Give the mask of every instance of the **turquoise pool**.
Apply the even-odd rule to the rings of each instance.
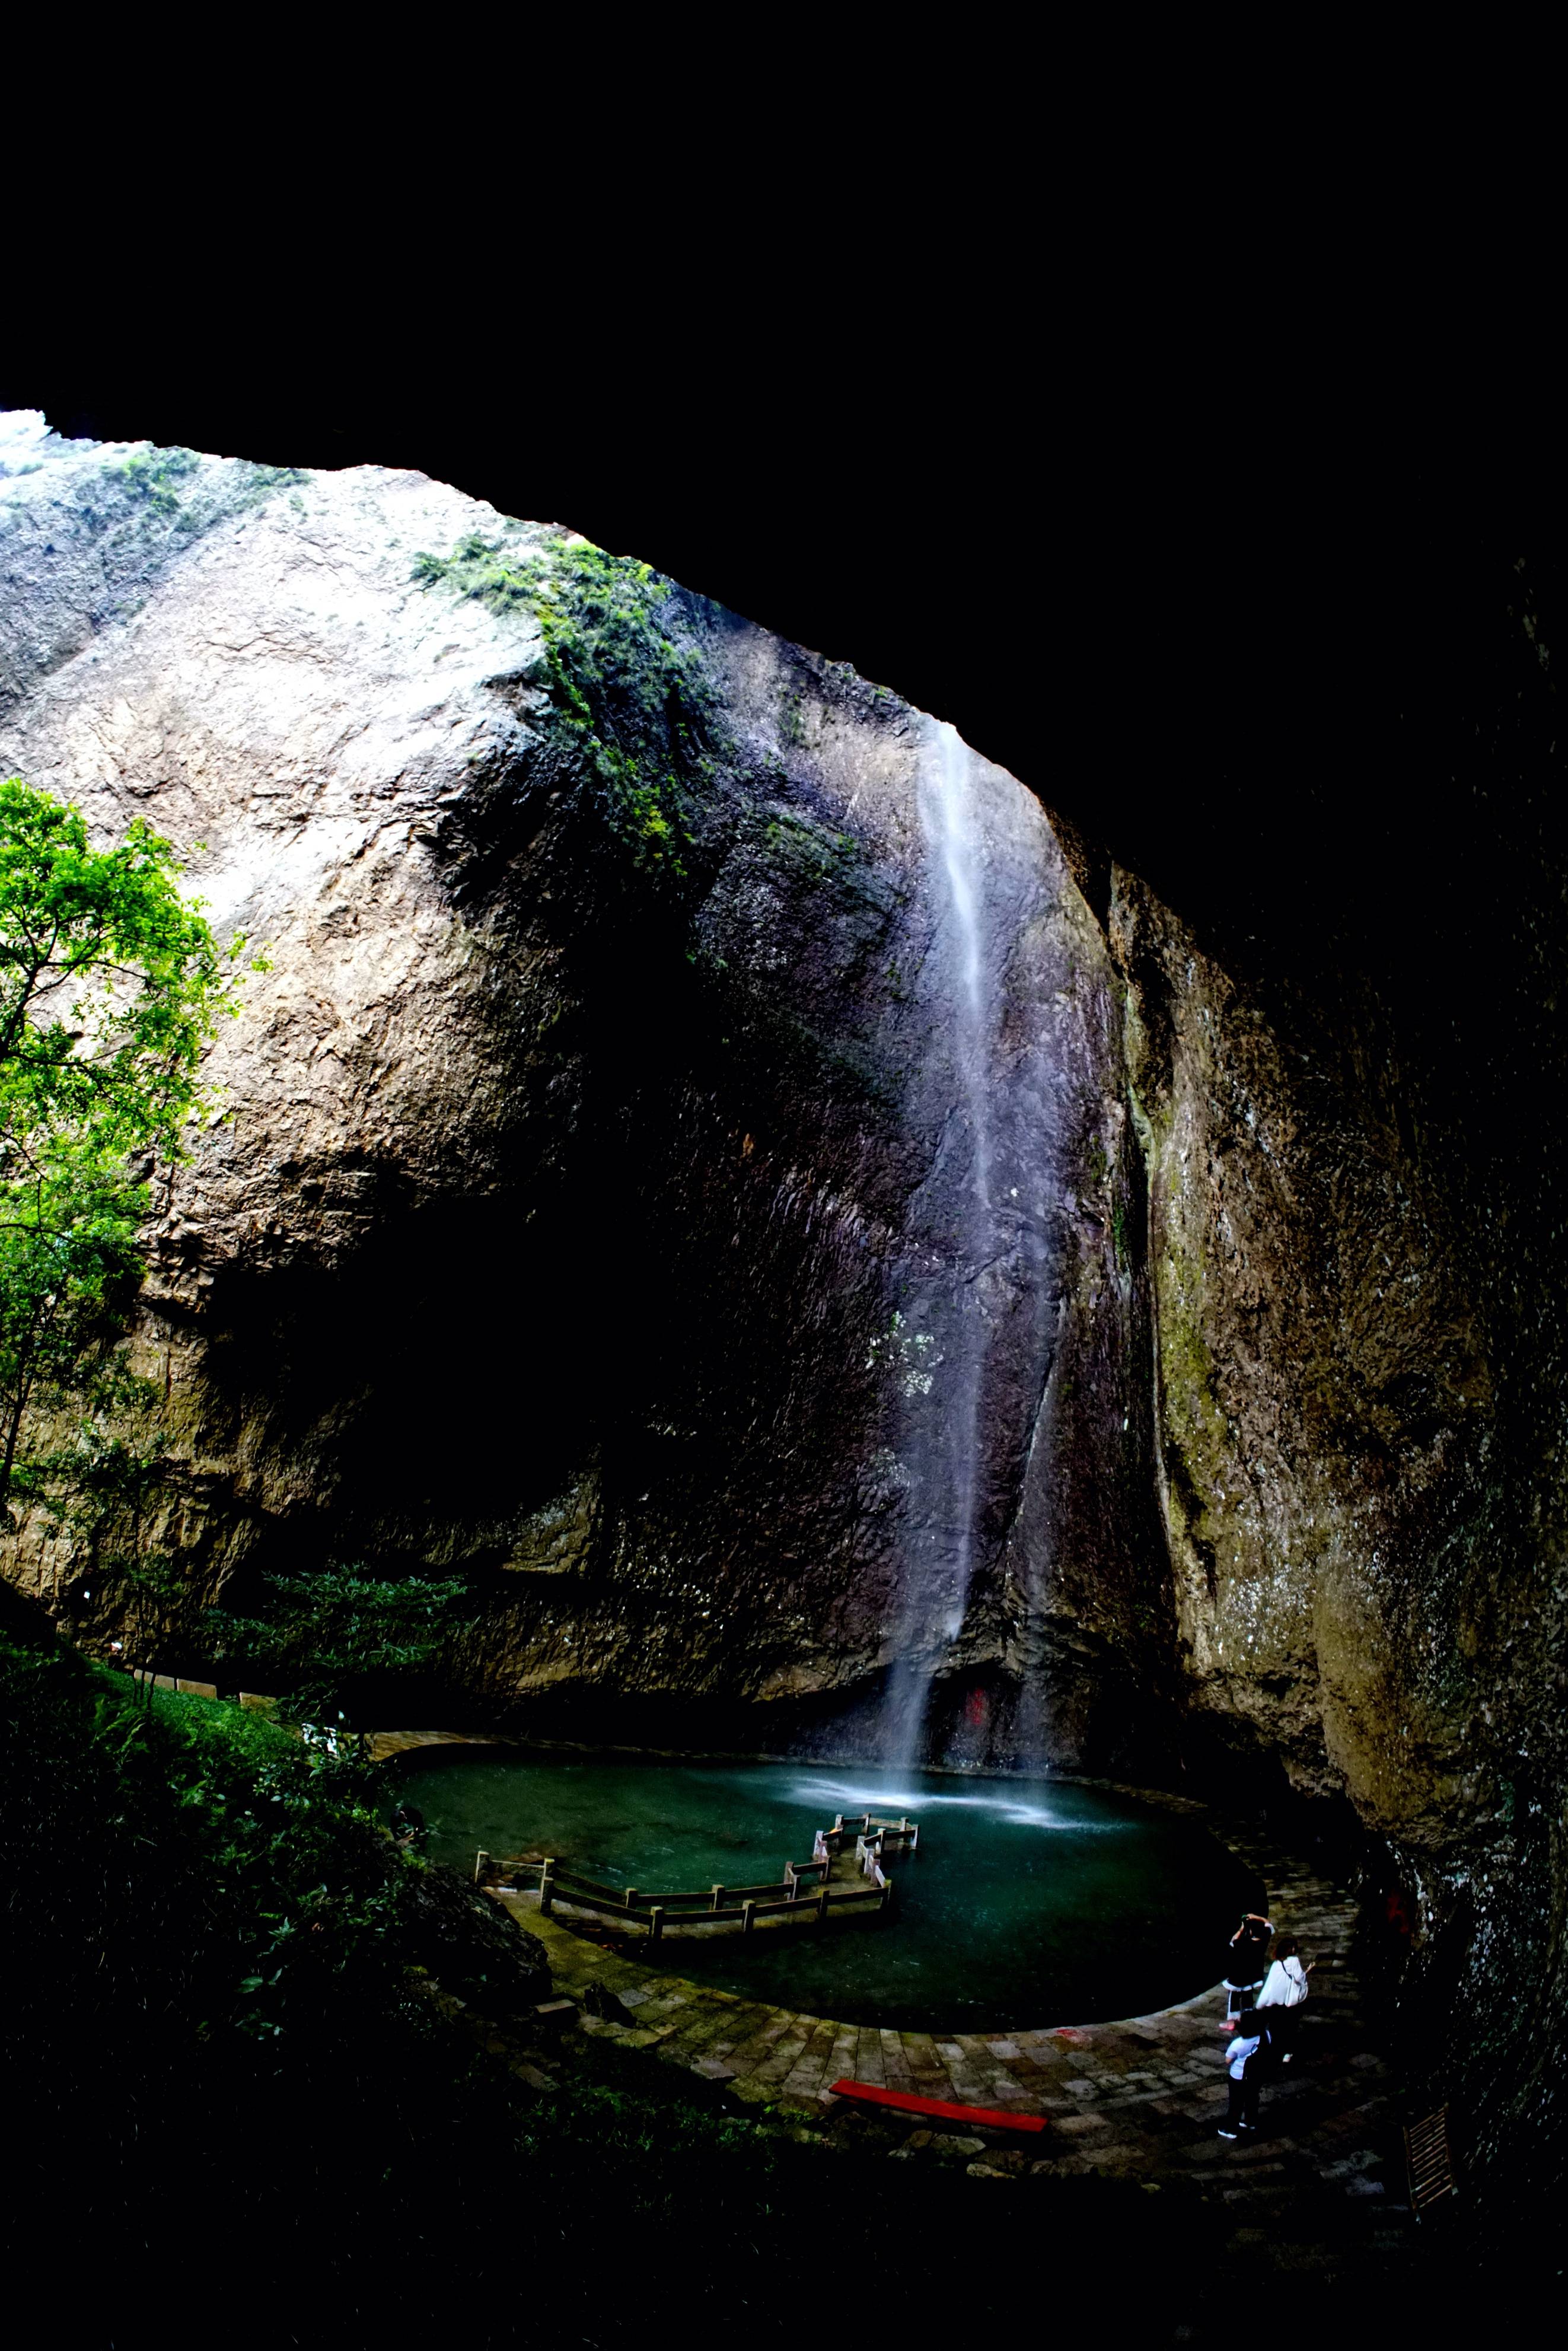
[[[895,1866],[895,1915],[883,1924],[864,1917],[753,1938],[669,1936],[656,1956],[660,1967],[810,2013],[910,2030],[994,2031],[1138,2014],[1195,1994],[1219,1980],[1227,1936],[1262,1889],[1197,1819],[1061,1781],[985,1780],[856,1767],[578,1759],[452,1751],[401,1768],[395,1788],[425,1814],[433,1856],[468,1872],[481,1845],[498,1855],[547,1854],[602,1884],[679,1889],[767,1881],[810,1854],[813,1832],[841,1812],[906,1812],[921,1823],[920,1852]]]

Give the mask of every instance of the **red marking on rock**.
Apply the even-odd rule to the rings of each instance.
[[[906,2112],[990,2128],[1000,2128],[1039,2133],[1048,2127],[1044,2116],[1009,2113],[931,2098],[842,2078],[831,2085],[832,2094]]]

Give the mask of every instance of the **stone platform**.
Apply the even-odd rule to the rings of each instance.
[[[1275,1929],[1294,1932],[1316,1964],[1293,2062],[1265,2087],[1258,2138],[1232,2144],[1215,2135],[1226,2105],[1226,1995],[1219,1986],[1176,2006],[1109,2022],[1037,2024],[991,2034],[914,2032],[841,2022],[760,2003],[649,1964],[643,1950],[539,1917],[536,1895],[497,1896],[546,1946],[559,1991],[576,2004],[559,2029],[608,2039],[706,2079],[805,2139],[884,2151],[890,2158],[961,2167],[976,2177],[1019,2183],[1092,2177],[1223,2206],[1236,2253],[1261,2257],[1274,2272],[1336,2270],[1362,2255],[1402,2264],[1417,2234],[1406,2205],[1398,2092],[1364,2013],[1353,1957],[1356,1909],[1349,1896],[1246,1823],[1169,1795],[1123,1786],[1118,1792],[1203,1817],[1263,1884]],[[1003,2130],[909,2127],[910,2119],[833,2095],[829,2085],[841,2077],[969,2105],[1043,2116],[1049,2129],[1025,2147]],[[595,1980],[613,1992],[633,2022],[615,2025],[586,2013],[580,1994]],[[452,1740],[450,1732],[380,1733],[371,1750],[382,1757]],[[542,2088],[549,2078],[527,2060],[517,2069]]]
[[[974,2176],[1019,2181],[1089,2175],[1203,2196],[1229,2207],[1238,2235],[1303,2240],[1301,2261],[1311,2266],[1315,2241],[1342,2245],[1346,2233],[1391,2252],[1408,2229],[1395,2085],[1365,2025],[1351,1953],[1354,1906],[1333,1886],[1239,1834],[1228,1838],[1264,1876],[1274,1924],[1296,1933],[1317,1962],[1295,2059],[1265,2090],[1259,2138],[1232,2144],[1215,2136],[1225,2105],[1225,1994],[1219,1987],[1176,2007],[1106,2023],[1040,2025],[990,2035],[925,2033],[852,2024],[766,2005],[661,1969],[538,1915],[534,1896],[499,1896],[546,1946],[559,1989],[570,1999],[597,1980],[632,2015],[629,2026],[604,2022],[578,2009],[567,2028],[607,2038],[716,2083],[755,2109],[770,2108],[803,2137],[884,2147],[892,2158],[960,2163]],[[833,2096],[829,2085],[841,2077],[966,2104],[1044,2116],[1049,2129],[1024,2150],[1003,2131],[908,2127],[909,2118]]]

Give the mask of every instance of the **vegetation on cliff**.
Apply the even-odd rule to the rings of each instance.
[[[9,1601],[0,1649],[0,2073],[12,2144],[27,2151],[0,2225],[12,2269],[69,2300],[50,2328],[62,2340],[125,2345],[166,2331],[168,2304],[221,2307],[230,2340],[349,2344],[439,2321],[484,2344],[545,2328],[594,2343],[644,2338],[651,2311],[676,2311],[771,2338],[798,2331],[798,2313],[775,2286],[841,2223],[846,2200],[874,2238],[979,2229],[990,2188],[878,2160],[850,2170],[730,2110],[714,2085],[580,2034],[514,2071],[514,2011],[537,1947],[454,1876],[400,1854],[373,1815],[374,1777],[231,1707],[162,1694],[144,1710],[123,1678],[58,1646]],[[919,2263],[878,2288],[884,2318],[908,2325],[927,2310],[934,2287]],[[1097,2219],[1114,2233],[1131,2192],[1085,2203],[1071,2182],[1074,2229]],[[996,2286],[961,2270],[967,2310],[984,2314]],[[868,2154],[880,2158],[904,2134],[869,2125]]]
[[[222,1609],[212,1610],[197,1635],[220,1660],[242,1660],[247,1677],[287,1700],[291,1713],[321,1720],[363,1720],[362,1705],[374,1703],[392,1679],[426,1669],[468,1623],[468,1585],[464,1578],[415,1574],[391,1578],[367,1574],[361,1566],[330,1564],[308,1573],[273,1573],[262,1578],[261,1614],[247,1617]]]
[[[643,562],[614,557],[586,541],[561,539],[537,544],[469,534],[446,559],[424,552],[417,558],[413,578],[424,587],[444,584],[499,612],[531,614],[542,635],[558,718],[587,774],[597,782],[613,827],[632,844],[639,864],[684,879],[684,852],[693,843],[691,789],[713,714],[713,696],[695,650],[682,643],[673,630],[670,585]]]
[[[201,1059],[221,1017],[237,1010],[236,967],[244,937],[220,947],[197,903],[182,895],[172,846],[135,820],[117,845],[93,850],[80,811],[15,778],[0,785],[0,1504],[78,1489],[90,1463],[124,1484],[123,1442],[107,1436],[101,1418],[124,1399],[125,1370],[113,1347],[143,1268],[139,1242],[156,1175],[187,1155],[191,1122],[214,1108],[201,1080]],[[70,1407],[87,1416],[74,1441],[30,1458],[23,1442],[32,1416],[51,1426]]]

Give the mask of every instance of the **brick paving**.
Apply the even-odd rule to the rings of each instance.
[[[1199,2196],[1225,2206],[1240,2239],[1277,2233],[1289,2215],[1296,2236],[1343,2237],[1344,2222],[1386,2251],[1406,2229],[1396,2088],[1366,2024],[1352,1957],[1354,1907],[1342,1891],[1242,1829],[1215,1822],[1217,1829],[1265,1881],[1275,1926],[1296,1933],[1317,1963],[1293,2063],[1265,2087],[1260,2137],[1232,2144],[1215,2136],[1226,2102],[1222,1989],[1145,2016],[1072,2026],[1029,2025],[990,2035],[902,2032],[781,2011],[648,1965],[638,1948],[608,1934],[602,1941],[538,1911],[536,1896],[497,1896],[545,1943],[559,1987],[575,1997],[594,1979],[612,1989],[633,2015],[623,2027],[577,2013],[576,2029],[693,2071],[808,2136],[878,2146],[895,2159],[960,2163],[975,2176],[1019,2182],[1091,2175]],[[1049,2130],[1024,2151],[1000,2129],[908,2127],[914,2120],[832,2096],[831,2082],[842,2077],[962,2103],[1045,2116]],[[1310,2262],[1312,2250],[1296,2243],[1291,2257]],[[678,1945],[664,1944],[661,1959],[678,1961]]]
[[[1352,1958],[1355,1909],[1346,1894],[1243,1823],[1207,1813],[1210,1825],[1265,1884],[1275,1928],[1295,1932],[1316,1966],[1292,2063],[1265,2087],[1258,2139],[1232,2144],[1215,2135],[1226,2105],[1222,1989],[1147,2015],[1092,2024],[1022,2026],[988,2036],[903,2032],[793,2013],[677,1975],[678,1937],[652,1969],[637,1946],[538,1915],[537,1896],[497,1896],[546,1946],[558,1987],[574,2000],[594,1980],[615,1992],[634,2021],[622,2027],[577,2012],[566,2029],[604,2037],[693,2073],[802,2138],[883,2151],[892,2159],[954,2166],[1027,2192],[1031,2182],[1092,2177],[1199,2199],[1224,2211],[1232,2256],[1262,2259],[1279,2278],[1315,2272],[1339,2277],[1364,2256],[1406,2273],[1414,2245],[1403,2168],[1398,2092],[1368,2024]],[[915,2120],[831,2095],[831,2082],[842,2077],[969,2105],[1044,2116],[1048,2131],[1026,2144],[1000,2129],[907,2127]],[[371,1744],[375,1759],[455,1738],[431,1731],[379,1734]],[[1190,1813],[1205,1808],[1127,1787],[1119,1792]],[[519,2057],[517,2069],[541,2088],[549,2078]]]

